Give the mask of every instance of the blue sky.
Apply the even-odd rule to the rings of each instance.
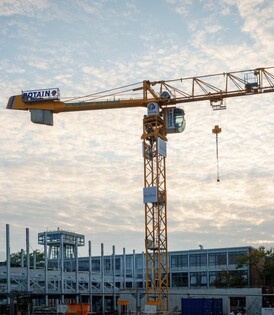
[[[129,253],[134,249],[138,252],[144,250],[144,206],[142,202],[143,168],[141,149],[142,118],[145,113],[143,109],[130,109],[61,114],[55,115],[53,127],[35,125],[30,122],[29,113],[5,110],[9,96],[19,94],[24,90],[53,87],[58,87],[63,98],[84,95],[145,80],[161,80],[272,66],[274,57],[274,3],[270,0],[194,0],[34,0],[1,0],[0,5],[0,67],[1,71],[0,90],[0,122],[1,126],[0,141],[0,256],[4,256],[5,240],[5,223],[11,224],[12,252],[25,247],[25,227],[30,228],[31,247],[37,249],[37,232],[59,228],[82,233],[93,243],[94,251],[99,253],[101,241],[105,244],[108,253],[114,244],[118,253],[125,247]],[[215,113],[206,102],[184,104],[187,123],[186,131],[180,135],[170,135],[168,144],[167,173],[169,250],[197,248],[202,242],[204,248],[249,245],[256,247],[263,245],[269,247],[274,246],[273,222],[274,216],[274,148],[274,121],[273,98],[272,94],[227,100],[227,110]],[[216,123],[224,130],[220,135],[220,183],[216,182],[215,138],[210,132]]]

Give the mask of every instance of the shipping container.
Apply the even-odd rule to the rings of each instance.
[[[181,301],[181,314],[184,315],[221,315],[223,314],[222,307],[222,299],[212,298],[182,298]]]

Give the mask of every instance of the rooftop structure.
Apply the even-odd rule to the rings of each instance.
[[[85,237],[84,235],[72,232],[64,231],[59,228],[58,227],[57,231],[50,231],[42,232],[38,234],[38,245],[44,245],[44,248],[47,248],[47,255],[49,259],[58,259],[62,251],[63,254],[63,258],[76,258],[76,251],[79,246],[85,246]],[[60,252],[61,247],[63,250]]]

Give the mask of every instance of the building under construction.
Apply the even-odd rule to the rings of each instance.
[[[114,245],[110,255],[105,255],[103,243],[101,246],[101,256],[92,256],[91,241],[88,242],[88,254],[84,257],[79,257],[78,248],[85,245],[85,239],[84,235],[61,230],[43,232],[38,234],[38,244],[43,246],[43,258],[37,259],[35,250],[31,254],[29,244],[29,229],[26,229],[26,248],[21,250],[21,259],[16,263],[11,261],[10,240],[10,227],[6,224],[6,261],[2,262],[0,268],[0,314],[18,314],[14,311],[19,311],[23,314],[35,314],[44,310],[45,314],[56,313],[58,309],[62,314],[62,307],[69,304],[87,306],[94,313],[119,312],[132,311],[138,313],[145,311],[145,301],[144,297],[147,293],[145,289],[145,253],[126,253],[125,247],[122,254],[116,254]],[[168,257],[170,310],[180,310],[182,297],[197,297],[201,298],[218,297],[222,299],[222,314],[228,314],[232,311],[241,310],[249,314],[257,314],[262,306],[262,294],[256,274],[249,265],[238,269],[238,258],[255,250],[251,247],[241,247],[210,249],[205,249],[201,245],[198,249],[168,252]],[[228,288],[217,288],[221,273],[227,271],[238,283],[231,283]]]

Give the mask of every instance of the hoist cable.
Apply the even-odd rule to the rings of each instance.
[[[218,135],[222,130],[218,125],[214,125],[216,126],[212,129],[212,134],[213,132],[216,136],[216,152],[217,168],[217,182],[220,182],[219,171],[219,159],[218,144]]]
[[[218,145],[218,135],[216,132],[216,152],[217,168],[217,182],[221,181],[220,180],[219,175],[219,160]]]

